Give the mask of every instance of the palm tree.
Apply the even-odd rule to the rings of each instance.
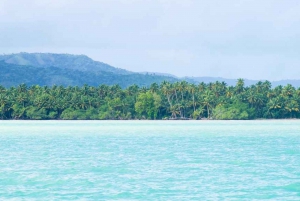
[[[271,82],[266,80],[267,81],[263,82],[263,85],[264,91],[268,92],[271,88],[272,86]]]
[[[184,101],[184,92],[185,92],[188,85],[189,84],[185,81],[181,81],[179,84],[178,88],[179,92],[181,92],[182,101]]]
[[[172,92],[171,85],[169,82],[164,81],[163,83],[162,81],[161,88],[161,89],[163,93],[167,98],[168,102],[171,108],[172,106],[171,96]]]
[[[207,118],[210,118],[210,110],[213,106],[213,101],[214,97],[211,91],[209,90],[207,90],[204,95],[203,98],[203,100],[202,105],[206,107],[207,114]]]
[[[178,98],[177,91],[180,91],[180,87],[179,82],[177,82],[172,85],[173,91],[173,93],[175,94],[176,100],[177,105],[178,103]]]
[[[226,91],[226,97],[228,98],[232,98],[234,94],[234,87],[231,86],[227,88]]]
[[[294,100],[293,100],[289,102],[285,105],[284,109],[288,112],[286,113],[289,113],[291,118],[294,117],[295,117],[295,113],[298,112],[299,112],[299,104]]]
[[[157,93],[159,89],[159,85],[157,83],[153,83],[150,85],[150,89],[149,89],[151,93]]]
[[[257,98],[256,94],[253,90],[249,90],[247,94],[247,99],[249,103],[253,108],[256,102],[257,102]]]
[[[169,110],[170,110],[172,118],[177,118],[177,114],[181,113],[180,112],[180,109],[178,104],[174,104],[176,105],[171,106]]]
[[[244,90],[244,79],[239,78],[237,81],[237,83],[235,89],[238,94],[242,93]]]
[[[193,119],[201,119],[201,115],[204,113],[205,109],[203,107],[199,107],[198,109],[194,111],[193,115]]]
[[[17,87],[17,91],[20,93],[22,93],[26,92],[28,87],[27,86],[27,85],[23,83],[24,84],[21,84]]]
[[[2,94],[6,92],[6,88],[1,85],[0,86],[0,94]]]
[[[25,103],[29,100],[27,100],[27,94],[23,93],[19,94],[16,98],[15,102],[16,102],[23,106],[24,107],[25,107]]]
[[[291,85],[290,84],[286,85],[283,89],[282,94],[287,97],[292,97],[295,91],[295,88]]]
[[[193,108],[194,113],[196,109],[195,108],[195,98],[196,86],[193,84],[192,84],[188,86],[188,91],[192,94]]]
[[[141,89],[140,87],[140,92],[142,93],[146,93],[147,92],[147,88],[146,87],[142,87]]]
[[[198,89],[200,93],[203,93],[206,89],[206,84],[203,82],[202,82],[198,85]]]
[[[274,98],[272,99],[271,99],[267,105],[268,111],[268,113],[272,115],[272,117],[276,117],[274,115],[274,111],[278,111],[277,110],[282,108],[282,104],[279,98]]]
[[[4,94],[0,94],[0,109],[1,119],[5,119],[6,118],[5,113],[7,110],[8,99],[7,98]]]

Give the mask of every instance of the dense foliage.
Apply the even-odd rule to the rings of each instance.
[[[34,85],[29,87],[24,84],[22,84],[17,87],[5,88],[0,86],[0,119],[113,119],[199,119],[203,118],[214,119],[246,119],[269,118],[300,118],[299,108],[300,102],[300,89],[295,89],[292,85],[278,86],[272,89],[271,83],[267,81],[258,83],[249,87],[244,87],[244,79],[239,79],[234,87],[228,86],[223,82],[217,82],[208,84],[202,83],[198,85],[188,83],[184,81],[180,82],[172,83],[165,81],[160,84],[154,83],[148,88],[133,85],[123,89],[118,85],[109,86],[104,84],[97,87],[85,85],[82,87],[71,87],[55,86],[51,87]]]

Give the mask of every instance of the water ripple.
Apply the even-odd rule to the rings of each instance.
[[[193,200],[300,200],[300,121],[294,121],[154,121],[13,121],[0,121],[0,200],[170,200],[174,201]]]

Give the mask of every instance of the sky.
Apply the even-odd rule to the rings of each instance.
[[[104,62],[116,67],[138,72],[148,71],[153,72],[169,73],[178,76],[189,76],[200,77],[205,76],[231,78],[260,79],[276,80],[285,79],[300,79],[300,0],[294,0],[186,0],[66,0],[0,0],[0,54],[6,54],[22,52],[45,52],[79,54],[84,54],[95,60]]]

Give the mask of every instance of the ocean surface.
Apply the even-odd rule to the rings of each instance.
[[[179,201],[190,200],[276,200],[281,201],[300,200],[300,121],[294,120],[272,121],[0,121],[0,200],[38,200],[162,200]]]

